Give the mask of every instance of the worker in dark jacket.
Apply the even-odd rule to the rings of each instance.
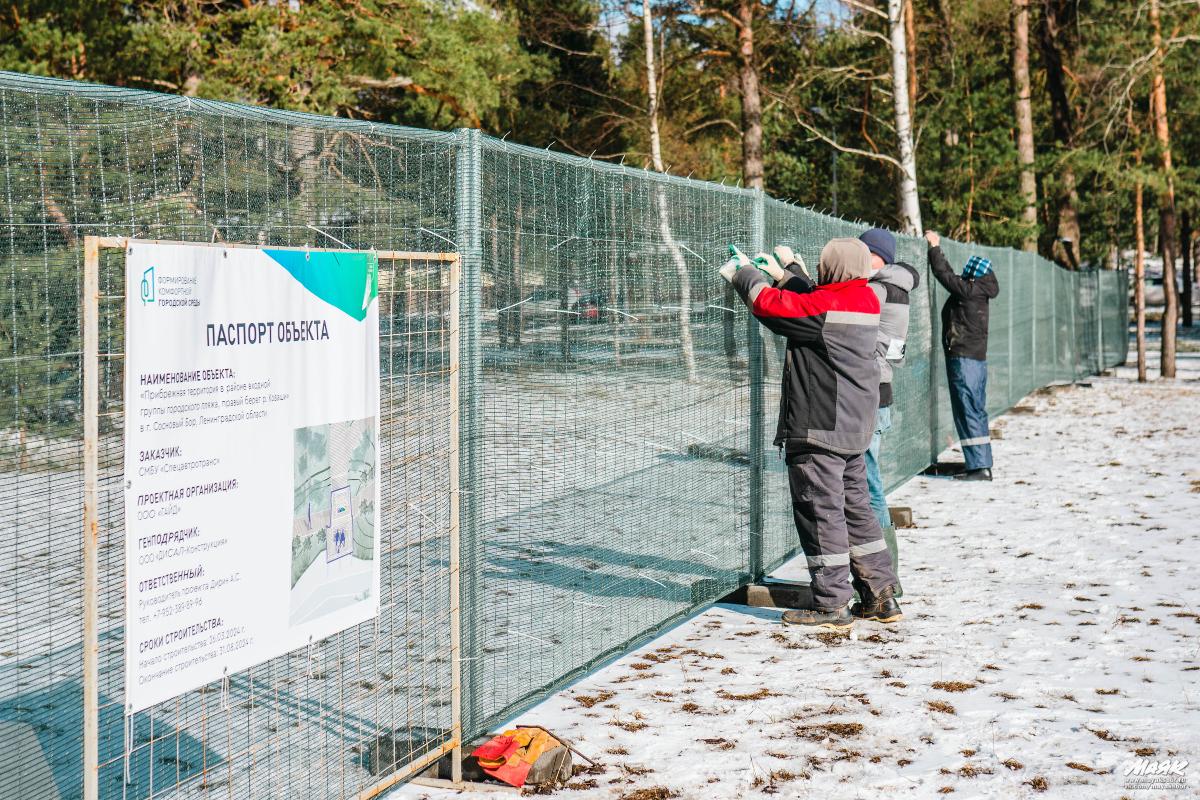
[[[941,311],[942,337],[954,420],[966,464],[966,471],[955,478],[966,480],[991,480],[993,462],[986,405],[987,357],[989,302],[999,294],[999,284],[989,260],[980,256],[971,256],[960,275],[956,275],[940,247],[940,237],[935,232],[927,232],[929,262],[935,278],[950,294]]]
[[[794,517],[811,576],[813,609],[786,611],[782,619],[788,624],[841,628],[851,625],[855,617],[891,622],[903,616],[892,594],[897,581],[879,524],[870,507],[863,456],[873,431],[878,398],[879,369],[874,356],[881,305],[867,283],[871,265],[867,246],[856,239],[833,239],[821,252],[816,289],[804,294],[773,287],[767,273],[747,259],[734,259],[721,270],[762,325],[787,339],[776,445],[785,448]],[[862,601],[850,609],[854,588]]]
[[[896,241],[893,234],[883,229],[873,228],[858,236],[871,250],[872,273],[869,283],[881,303],[881,316],[876,351],[876,360],[880,367],[880,396],[874,432],[869,446],[865,454],[867,477],[872,509],[882,526],[894,568],[898,568],[898,546],[886,499],[880,458],[883,438],[893,427],[892,407],[893,401],[893,367],[903,366],[910,313],[910,294],[919,284],[919,275],[913,267],[896,259]],[[902,591],[898,588],[896,594],[902,597]]]

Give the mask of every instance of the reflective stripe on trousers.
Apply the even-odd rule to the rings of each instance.
[[[993,464],[986,404],[987,361],[957,357],[946,357],[946,366],[954,423],[960,440],[967,470],[990,468]]]
[[[814,605],[822,609],[838,609],[851,601],[854,588],[874,594],[898,583],[879,523],[870,506],[863,455],[846,456],[809,448],[795,448],[788,452],[787,461],[794,516],[801,544],[809,567]]]

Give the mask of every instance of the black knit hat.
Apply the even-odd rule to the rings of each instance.
[[[886,230],[878,228],[872,228],[861,234],[858,238],[867,245],[870,251],[881,258],[885,264],[893,264],[895,259],[896,243],[894,235]]]

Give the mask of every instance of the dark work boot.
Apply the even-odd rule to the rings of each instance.
[[[852,626],[854,619],[848,605],[835,610],[807,609],[797,609],[785,611],[782,616],[782,622],[787,625],[814,627],[833,629],[844,629]]]
[[[851,609],[852,616],[859,619],[888,623],[897,622],[903,618],[903,614],[894,596],[894,587],[887,587],[876,596],[872,596],[868,593],[863,595],[862,600],[854,604]]]
[[[992,481],[992,472],[990,468],[980,468],[961,473],[954,476],[954,480],[969,481]]]

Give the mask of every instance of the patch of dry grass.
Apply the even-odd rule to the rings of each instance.
[[[842,738],[858,736],[863,732],[864,727],[861,723],[849,722],[832,722],[799,727],[796,732],[797,736],[813,741],[821,741],[827,738],[834,737]]]
[[[942,701],[938,701],[927,701],[926,706],[930,709],[937,712],[952,715],[958,713],[952,704]]]
[[[976,684],[959,681],[936,681],[931,684],[932,688],[953,693],[963,692],[976,687]]]
[[[603,703],[612,698],[615,697],[615,693],[607,690],[603,690],[594,695],[576,695],[573,699],[578,703],[585,708],[591,708],[598,704]]]
[[[764,687],[751,693],[743,694],[735,694],[722,689],[717,692],[717,696],[725,700],[736,701],[753,701],[765,699],[776,696],[777,694]]]
[[[635,732],[643,730],[649,726],[643,720],[643,715],[639,712],[634,712],[631,719],[627,720],[614,719],[609,723],[629,732]]]
[[[716,748],[725,751],[735,748],[736,744],[723,738],[704,738],[697,741],[716,747]]]
[[[619,800],[668,800],[671,798],[679,797],[677,793],[664,786],[656,786],[639,789],[620,795]]]

